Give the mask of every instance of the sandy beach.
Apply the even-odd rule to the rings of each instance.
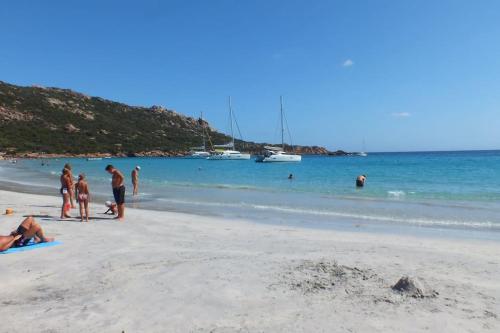
[[[424,332],[498,332],[500,328],[500,244],[495,242],[416,237],[309,229],[175,213],[128,209],[125,223],[117,222],[102,214],[104,206],[96,204],[91,205],[92,223],[81,223],[76,220],[58,221],[60,198],[0,191],[0,211],[10,207],[16,211],[13,216],[0,215],[0,234],[8,234],[28,214],[34,215],[48,234],[56,237],[63,244],[24,252],[0,255],[2,283],[0,315],[2,332]],[[393,291],[390,287],[405,275],[419,278],[425,285],[427,294],[420,298]]]

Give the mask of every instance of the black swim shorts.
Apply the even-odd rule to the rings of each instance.
[[[117,188],[113,188],[113,194],[117,205],[124,204],[125,202],[125,186],[123,185]]]

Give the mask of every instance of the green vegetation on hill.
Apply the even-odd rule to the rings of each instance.
[[[161,107],[153,106],[149,108],[130,106],[96,97],[91,97],[66,89],[38,87],[21,87],[0,81],[0,151],[15,154],[31,153],[64,154],[95,154],[102,153],[118,155],[161,155],[165,153],[185,153],[192,147],[199,147],[202,143],[201,134],[204,128],[214,145],[230,143],[230,137],[214,130],[206,122],[179,114]],[[237,149],[253,153],[260,152],[265,144],[236,140]],[[321,147],[296,146],[294,151],[304,154],[328,154],[327,150]],[[287,146],[287,151],[292,148]]]
[[[92,153],[132,153],[157,150],[175,152],[189,150],[190,147],[201,145],[201,136],[202,124],[200,120],[187,117],[170,110],[154,106],[150,108],[130,106],[96,97],[91,97],[65,89],[37,87],[22,87],[0,82],[0,150],[20,152],[69,153],[71,154]],[[212,130],[205,124],[215,145],[229,142],[229,137]]]

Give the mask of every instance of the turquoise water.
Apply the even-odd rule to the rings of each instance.
[[[397,229],[403,226],[440,229],[481,230],[491,232],[500,231],[500,151],[476,151],[468,152],[373,153],[365,157],[333,157],[303,156],[303,163],[263,164],[252,161],[211,161],[200,159],[176,158],[117,158],[92,161],[81,159],[49,160],[49,166],[41,166],[40,160],[21,160],[15,166],[5,162],[1,164],[0,180],[30,185],[31,189],[41,188],[57,195],[58,174],[65,162],[72,163],[75,175],[81,172],[86,173],[92,190],[103,200],[111,197],[109,186],[109,175],[103,170],[106,164],[111,163],[124,172],[130,194],[130,173],[135,165],[141,165],[141,180],[140,197],[127,199],[136,207],[193,212],[197,213],[257,219],[274,223],[303,224],[318,226],[349,226],[376,228],[387,225]],[[353,184],[358,174],[364,174],[368,176],[365,188],[357,190]],[[286,178],[291,172],[294,176],[293,181]]]

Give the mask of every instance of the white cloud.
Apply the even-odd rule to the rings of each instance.
[[[354,65],[354,64],[353,60],[349,59],[347,59],[343,62],[342,66],[345,67],[350,67]]]
[[[411,115],[411,113],[407,112],[398,112],[390,114],[394,117],[410,117]]]

